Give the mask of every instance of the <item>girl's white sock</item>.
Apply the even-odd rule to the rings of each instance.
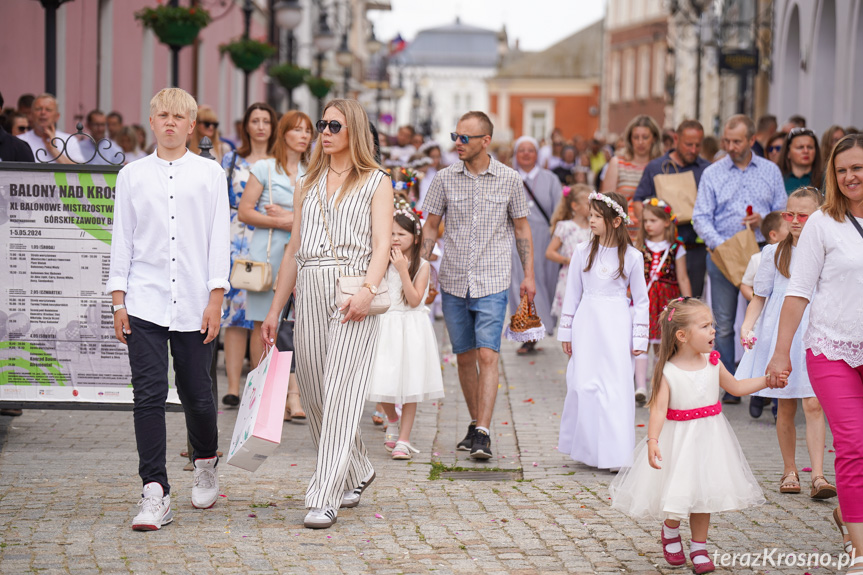
[[[690,546],[690,553],[701,550],[706,550],[706,542],[698,542],[691,539]],[[702,555],[691,558],[693,564],[700,564],[710,562],[709,558]]]
[[[668,526],[665,522],[663,522],[662,531],[665,539],[671,539],[675,538],[679,536],[679,528],[672,528]],[[677,542],[670,544],[666,545],[665,548],[668,552],[673,553],[682,552],[682,545]]]
[[[649,359],[645,353],[635,358],[635,377],[636,389],[646,389],[646,381],[649,363]]]

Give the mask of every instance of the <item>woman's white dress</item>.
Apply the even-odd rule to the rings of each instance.
[[[790,279],[781,274],[775,265],[775,256],[777,243],[764,248],[753,286],[755,295],[768,298],[754,331],[757,340],[752,349],[745,352],[734,375],[738,380],[763,376],[774,351],[778,332],[780,312]],[[798,328],[793,338],[790,355],[792,363],[792,370],[786,387],[773,389],[767,388],[752,395],[770,398],[801,398],[816,397],[809,379],[806,364],[806,351],[802,340],[809,323],[809,306],[807,305]],[[793,265],[796,248],[792,248],[791,261]]]
[[[418,306],[413,308],[409,307],[404,297],[400,274],[391,264],[387,270],[386,279],[392,305],[380,318],[379,343],[374,361],[368,399],[372,401],[404,404],[444,397],[441,362],[436,340],[429,316],[429,311],[424,302],[428,294],[427,286]],[[422,260],[419,269],[429,264],[426,260]]]
[[[658,439],[661,458],[659,471],[649,466],[647,441],[642,442],[634,452],[632,466],[621,470],[609,487],[613,507],[634,518],[662,520],[666,518],[679,519],[687,517],[692,513],[710,513],[738,510],[762,504],[766,501],[752,473],[731,426],[723,413],[686,421],[666,420]],[[716,405],[720,395],[719,376],[721,364],[711,365],[705,353],[705,367],[696,371],[683,370],[668,362],[663,371],[670,390],[669,409],[688,410]]]
[[[600,247],[590,272],[584,272],[590,250],[590,242],[584,242],[576,247],[569,269],[558,337],[562,341],[571,341],[572,353],[566,372],[567,392],[561,419],[558,450],[576,460],[597,468],[617,468],[630,464],[634,440],[635,403],[633,390],[634,366],[632,350],[647,350],[649,304],[643,270],[643,255],[630,245],[625,254],[624,277],[616,277],[619,264],[617,248]],[[631,291],[634,306],[631,310],[627,288]]]

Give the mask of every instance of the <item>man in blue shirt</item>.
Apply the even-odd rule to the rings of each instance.
[[[764,214],[785,209],[787,201],[782,175],[775,164],[754,154],[751,149],[755,139],[755,125],[746,115],[734,115],[726,122],[723,133],[723,145],[727,155],[705,169],[700,180],[693,216],[694,229],[712,251],[746,227],[753,229],[759,242],[764,241],[759,228]],[[739,291],[708,258],[707,271],[711,284],[711,301],[717,329],[715,346],[725,367],[732,373],[735,369],[734,356],[735,352],[734,327]],[[739,398],[726,394],[724,403],[740,403]]]
[[[648,163],[644,171],[640,182],[634,194],[633,207],[637,220],[641,220],[644,201],[656,196],[655,177],[659,175],[692,172],[697,187],[704,170],[711,164],[699,156],[704,136],[703,126],[697,120],[685,120],[677,127],[675,148]],[[703,242],[699,242],[691,222],[678,224],[678,234],[686,247],[686,265],[692,288],[693,297],[702,297],[706,270],[706,249]]]

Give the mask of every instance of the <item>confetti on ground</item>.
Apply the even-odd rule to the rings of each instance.
[[[381,514],[377,513],[375,514],[375,518],[379,519],[383,519],[384,518]]]
[[[533,462],[532,464],[535,468],[536,466],[537,468],[538,464],[537,462]]]
[[[250,513],[249,515],[248,513],[248,517],[252,518],[256,518],[258,516],[254,513]]]
[[[800,471],[806,472],[810,472],[813,470],[809,467],[805,467]]]
[[[535,403],[533,399],[531,398],[527,398],[529,399],[523,400],[523,403],[531,403],[531,404]]]
[[[509,422],[505,421],[501,423],[504,425],[508,425],[508,423]]]
[[[645,424],[637,424],[636,427],[645,427]]]

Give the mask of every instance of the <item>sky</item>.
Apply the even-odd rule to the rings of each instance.
[[[391,0],[392,11],[370,11],[369,16],[375,27],[375,36],[382,41],[389,40],[399,33],[407,41],[412,40],[420,30],[453,23],[458,15],[463,23],[498,31],[505,24],[511,46],[518,38],[520,50],[531,51],[543,50],[603,17],[606,0]]]

